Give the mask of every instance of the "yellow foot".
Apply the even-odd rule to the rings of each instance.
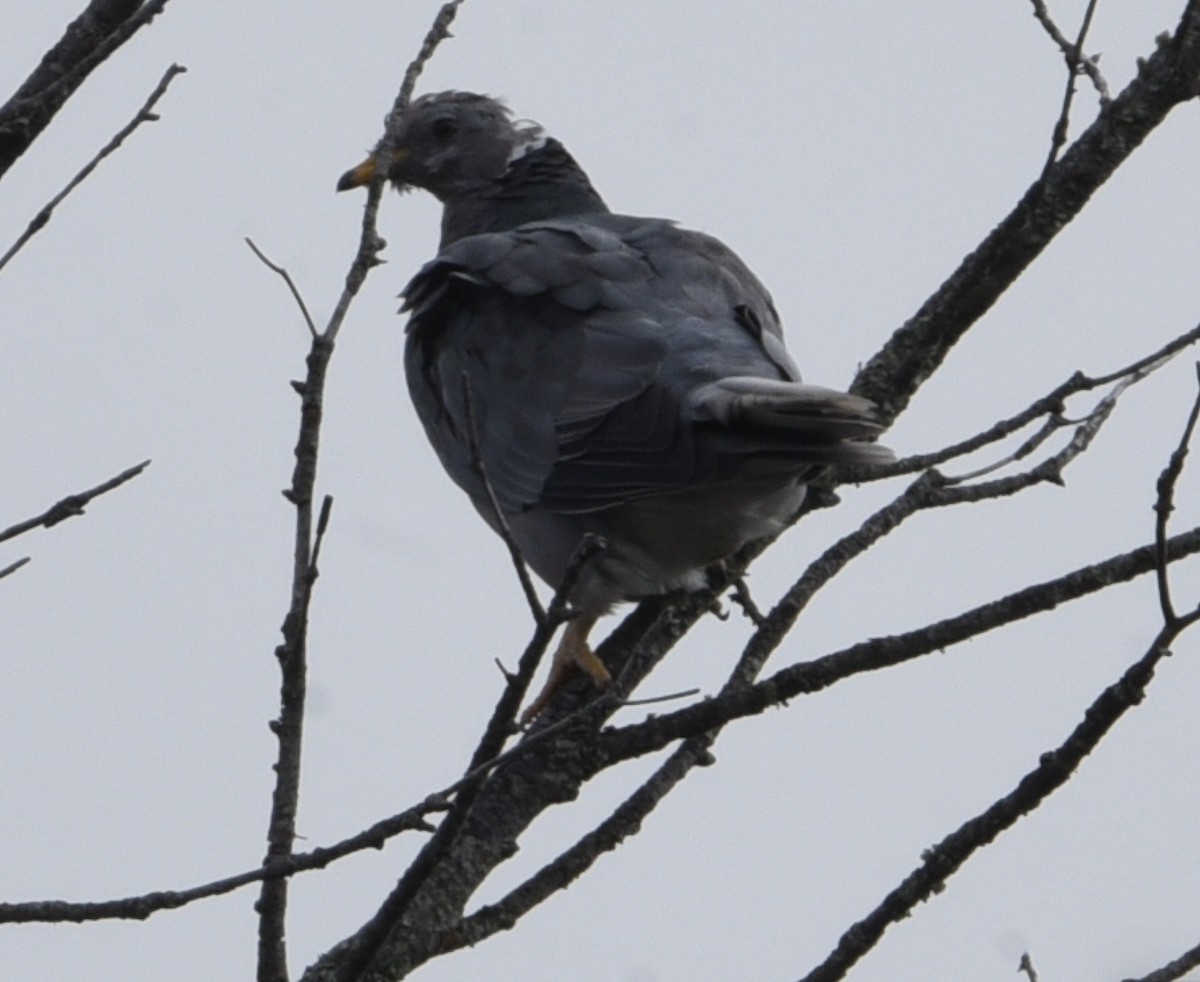
[[[520,722],[522,726],[528,725],[543,711],[569,676],[572,668],[580,669],[589,676],[598,689],[606,688],[611,680],[610,675],[603,663],[593,652],[587,642],[587,637],[596,620],[595,616],[580,615],[567,623],[560,643],[552,658],[549,676],[542,690],[522,715]]]

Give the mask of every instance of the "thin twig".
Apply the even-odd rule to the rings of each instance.
[[[739,576],[734,582],[730,598],[740,606],[748,619],[757,627],[761,627],[765,620],[765,616],[754,601],[744,577]]]
[[[37,213],[24,231],[0,259],[0,271],[35,234],[48,224],[56,207],[80,184],[87,178],[106,157],[115,152],[130,135],[143,123],[157,121],[160,117],[151,111],[177,75],[187,71],[186,67],[173,63],[166,71],[149,97],[130,122],[115,134],[107,144],[76,174],[74,178]]]
[[[571,616],[568,599],[583,569],[597,553],[607,546],[602,538],[590,534],[585,536],[572,558],[556,591],[542,623],[537,625],[533,636],[520,657],[516,673],[506,673],[506,686],[494,709],[493,714],[472,756],[468,771],[496,758],[508,737],[517,732],[516,717],[551,638],[559,626]]]
[[[292,601],[281,629],[285,640],[274,650],[281,669],[280,714],[270,725],[279,742],[264,868],[277,869],[291,859],[295,836],[295,820],[299,802],[301,756],[306,693],[307,631],[313,588],[318,576],[317,563],[332,509],[333,497],[325,495],[313,534],[312,497],[315,488],[318,442],[325,375],[332,348],[319,334],[313,338],[306,380],[300,388],[302,399],[301,423],[292,486],[283,494],[295,505],[297,513],[293,560]],[[287,903],[287,880],[283,877],[265,879],[256,908],[259,915],[259,982],[287,982],[284,923]]]
[[[1037,419],[1047,417],[1046,423],[1028,442],[1031,446],[1018,450],[1006,463],[1018,459],[1063,425],[1069,425],[1064,416],[1065,403],[1071,396],[1096,389],[1130,376],[1144,377],[1190,346],[1200,341],[1200,324],[1151,353],[1120,369],[1098,376],[1089,376],[1080,371],[1022,410],[972,437],[931,453],[912,455],[892,463],[872,467],[848,476],[856,483],[864,483],[922,471],[976,451],[1016,433]]]
[[[429,29],[416,56],[407,68],[392,109],[393,117],[403,112],[411,101],[415,86],[421,74],[441,43],[452,36],[449,29],[455,18],[459,8],[465,0],[450,0],[441,7]]]
[[[663,703],[692,697],[700,694],[701,688],[690,688],[656,696],[649,696],[636,699],[628,699],[621,704],[621,708],[636,707]]]
[[[303,298],[286,268],[272,262],[257,246],[250,237],[245,237],[244,241],[265,266],[283,278],[299,308],[312,337],[316,339],[318,331]]]
[[[875,945],[889,926],[910,915],[916,906],[943,888],[944,884],[971,856],[1036,808],[1055,791],[1069,781],[1086,756],[1092,752],[1128,710],[1141,703],[1159,662],[1170,653],[1170,644],[1179,636],[1180,625],[1165,625],[1151,643],[1145,654],[1100,694],[1065,741],[1056,748],[1039,756],[1038,766],[1024,776],[1015,788],[925,853],[921,864],[869,914],[849,928],[826,960],[803,978],[802,982],[832,982],[843,979],[847,971]]]
[[[69,518],[84,514],[85,507],[97,497],[125,483],[142,473],[151,464],[149,459],[129,468],[112,478],[90,489],[63,498],[39,516],[18,523],[0,532],[0,542],[7,541],[35,528],[42,527],[49,528]]]
[[[1193,969],[1200,967],[1200,943],[1174,960],[1158,969],[1138,978],[1128,978],[1123,982],[1177,982],[1182,979]]]
[[[1057,414],[1051,417],[1043,428],[1012,454],[991,465],[964,474],[943,477],[944,486],[964,485],[980,477],[1023,458],[1044,441],[1050,433],[1069,425],[1074,427],[1075,433],[1067,447],[1032,469],[1028,474],[1038,480],[1048,480],[1054,483],[1062,484],[1061,473],[1067,464],[1085,450],[1114,409],[1120,396],[1130,387],[1146,378],[1153,369],[1149,368],[1121,379],[1111,389],[1086,416],[1070,422]]]
[[[1051,146],[1038,182],[1044,182],[1057,161],[1059,153],[1067,140],[1071,107],[1076,89],[1076,82],[1081,66],[1087,61],[1083,56],[1083,45],[1094,15],[1097,0],[1089,0],[1075,43],[1065,54],[1068,71],[1068,78],[1060,112],[1052,133]]]
[[[725,721],[689,736],[655,775],[594,830],[499,901],[458,922],[434,945],[439,954],[476,942],[510,925],[553,893],[567,887],[605,852],[616,848],[624,838],[635,832],[661,799],[699,763],[711,762],[710,749]],[[771,633],[761,630],[768,625],[747,594],[743,580],[737,579],[744,596],[740,599],[754,612],[760,629],[742,655],[716,700],[748,688],[762,669],[768,649],[753,642]],[[1039,465],[1031,482],[1049,479],[1083,451],[1111,411],[1121,391],[1133,381],[1124,381],[1077,430],[1086,433],[1053,459],[1057,470]],[[917,481],[913,502],[950,503],[958,498],[943,481],[930,474]],[[601,697],[629,706],[650,700],[627,700],[626,693],[640,676],[631,659],[611,689]],[[832,568],[836,572],[855,552],[842,549]],[[883,535],[900,520],[882,519],[877,526]],[[827,582],[833,571],[823,571],[819,583]],[[864,536],[863,551],[877,539]]]
[[[1157,546],[1150,544],[1074,570],[1050,580],[1035,584],[945,619],[908,632],[863,641],[822,657],[786,667],[755,683],[637,723],[605,730],[594,740],[595,770],[605,769],[625,760],[659,750],[680,739],[703,733],[733,719],[757,714],[802,695],[812,695],[856,674],[895,666],[944,649],[998,628],[1041,613],[1154,571],[1158,560]],[[1168,539],[1168,556],[1171,562],[1200,553],[1200,526]]]
[[[1156,515],[1155,534],[1158,553],[1157,574],[1158,593],[1164,621],[1168,624],[1175,624],[1179,619],[1172,602],[1168,570],[1167,549],[1169,518],[1174,509],[1174,498],[1176,486],[1182,473],[1192,438],[1200,412],[1200,384],[1180,440],[1159,477],[1156,486],[1157,493],[1154,509]],[[1200,362],[1196,367],[1198,384],[1200,381]]]
[[[0,579],[4,578],[20,569],[31,561],[31,557],[23,557],[0,570]]]
[[[472,469],[481,482],[489,502],[496,529],[506,545],[518,579],[536,625],[540,627],[545,624],[547,615],[538,597],[520,546],[516,540],[489,476],[481,451],[473,400],[468,376],[464,371],[461,381]]]
[[[74,92],[93,70],[126,42],[136,31],[150,23],[165,7],[169,0],[148,0],[135,5],[114,3],[110,0],[91,0],[86,9],[67,28],[62,38],[43,57],[39,65],[0,110],[0,177],[28,149]]]
[[[1118,397],[1127,387],[1145,376],[1145,371],[1117,382],[1086,419],[1076,425],[1073,437],[1061,450],[1022,473],[985,482],[969,484],[960,479],[948,478],[933,470],[926,471],[899,496],[866,519],[859,528],[832,545],[808,567],[765,618],[748,643],[741,664],[742,680],[747,683],[755,678],[766,660],[788,633],[801,613],[819,590],[849,563],[920,511],[1010,496],[1042,483],[1062,484],[1064,470],[1089,448],[1096,435],[1116,407]]]
[[[330,344],[336,339],[352,299],[357,293],[370,269],[379,264],[379,253],[386,244],[377,232],[377,216],[388,167],[378,166],[369,185],[361,226],[362,230],[358,252],[347,276],[346,285],[324,334]],[[376,161],[390,161],[403,111],[408,105],[419,74],[442,41],[450,37],[449,28],[463,0],[452,0],[441,7],[417,55],[406,71],[403,82],[386,119],[384,133],[371,154]]]
[[[1094,193],[1163,121],[1172,108],[1196,97],[1200,75],[1200,5],[1189,2],[1173,34],[1140,63],[1138,74],[1085,131],[1067,149],[1044,180],[1035,181],[1008,214],[960,264],[950,276],[859,370],[849,391],[874,401],[882,421],[891,422],[902,412],[919,388],[936,372],[952,348],[976,324],[1006,290],[1084,208]]]
[[[386,244],[377,233],[377,215],[387,168],[380,167],[369,186],[361,223],[359,245],[346,276],[344,288],[323,332],[313,338],[305,381],[295,386],[302,397],[301,419],[292,484],[285,494],[297,509],[293,570],[292,602],[283,624],[284,643],[275,650],[281,666],[281,712],[272,727],[280,742],[268,835],[268,863],[290,856],[295,836],[306,681],[307,614],[311,593],[312,497],[314,493],[326,371],[348,310],[370,271],[381,262],[379,254]],[[283,935],[287,893],[286,879],[265,882],[259,902],[259,953],[258,982],[286,980],[286,949]],[[460,0],[442,7],[414,65],[423,64],[447,32]],[[399,114],[408,99],[402,87],[376,151],[377,159],[388,159],[395,141]],[[405,78],[415,78],[420,69],[411,67]]]
[[[1037,769],[1027,774],[1016,788],[926,853],[922,865],[894,889],[872,913],[848,929],[827,959],[804,977],[803,982],[833,982],[842,978],[855,962],[873,947],[889,926],[908,916],[917,905],[942,888],[945,881],[973,855],[1068,782],[1085,757],[1093,751],[1127,710],[1141,704],[1160,660],[1168,656],[1177,637],[1200,620],[1200,604],[1188,616],[1178,617],[1171,602],[1167,572],[1171,541],[1165,535],[1177,485],[1200,412],[1200,394],[1198,390],[1180,440],[1158,480],[1156,536],[1153,553],[1164,623],[1144,655],[1096,698],[1065,743],[1051,752],[1039,756]],[[1163,980],[1179,977],[1196,963],[1190,952],[1162,971]],[[1020,965],[1036,978],[1027,956]]]
[[[1068,64],[1075,71],[1082,71],[1087,74],[1098,94],[1101,107],[1107,106],[1112,100],[1111,93],[1106,81],[1098,67],[1099,56],[1084,57],[1061,32],[1051,17],[1043,0],[1032,0],[1034,16],[1043,27],[1062,53]]]
[[[689,736],[654,776],[595,829],[499,901],[452,925],[433,946],[439,954],[475,943],[515,923],[524,914],[583,874],[603,853],[616,848],[623,839],[637,831],[643,821],[663,797],[698,763],[711,763],[710,749],[726,720]],[[1041,465],[1033,470],[1047,480],[1084,451],[1115,405],[1118,396],[1141,376],[1123,379],[1088,418],[1080,423],[1073,443],[1053,458],[1054,466],[1047,469]],[[714,702],[750,687],[765,662],[765,656],[752,641]],[[959,497],[944,483],[929,475],[918,482],[917,499],[935,501],[941,496],[947,503]],[[624,673],[602,698],[624,700]],[[850,556],[844,549],[834,569],[839,569]],[[821,576],[819,582],[826,582],[830,574]],[[996,487],[1007,482],[992,482]]]
[[[155,913],[179,908],[200,900],[229,893],[256,882],[289,877],[295,874],[326,867],[336,860],[369,849],[380,849],[390,839],[406,831],[433,831],[425,816],[449,807],[448,802],[437,795],[430,795],[421,803],[375,824],[359,833],[331,846],[291,855],[279,861],[195,887],[171,891],[156,891],[142,895],[102,901],[71,902],[54,900],[0,903],[0,923],[50,923],[126,919],[143,920]]]

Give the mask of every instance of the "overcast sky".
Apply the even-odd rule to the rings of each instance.
[[[279,676],[272,653],[289,595],[293,511],[278,493],[289,482],[307,332],[281,282],[249,254],[244,235],[289,269],[319,319],[333,308],[357,241],[363,194],[335,195],[335,179],[370,147],[437,2],[178,1],[89,80],[0,188],[0,250],[138,107],[173,60],[187,66],[146,126],[86,182],[0,277],[0,527],[150,456],[150,471],[67,523],[5,545],[0,566],[29,554],[34,562],[0,584],[0,881],[4,900],[94,900],[193,885],[256,866],[264,851]],[[567,143],[614,210],[671,217],[725,239],[771,288],[808,380],[841,387],[1007,212],[1042,167],[1066,78],[1062,59],[1021,0],[718,3],[714,0],[469,0],[420,86],[496,93]],[[728,729],[715,747],[718,766],[695,772],[631,841],[509,933],[422,969],[426,982],[719,982],[800,977],[920,861],[921,852],[1007,791],[1073,728],[1097,693],[1143,652],[1158,625],[1157,599],[1148,579],[910,665],[861,677]],[[437,208],[430,198],[387,195],[380,226],[390,245],[344,326],[331,371],[318,491],[336,497],[313,613],[308,730],[299,828],[305,849],[337,840],[455,780],[502,683],[492,658],[514,662],[532,628],[504,549],[437,466],[404,392],[396,292],[437,246]],[[1011,980],[1024,950],[1047,982],[1142,975],[1199,941],[1200,637],[1193,634],[1070,786],[975,859],[858,966],[855,982]],[[1200,108],[1178,109],[955,351],[887,438],[900,453],[930,450],[1011,414],[1079,369],[1101,373],[1131,361],[1200,321]],[[1191,357],[1127,394],[1116,417],[1061,487],[915,519],[827,589],[770,664],[776,669],[865,637],[905,630],[1150,540],[1155,478],[1178,435],[1195,390]],[[0,974],[4,979],[208,982],[253,977],[255,889],[137,922],[2,928]],[[296,973],[370,914],[413,853],[415,837],[295,880],[288,934]],[[546,814],[477,900],[493,900],[592,826],[648,772],[650,760],[598,779],[575,805]],[[1115,92],[1176,19],[1184,0],[1105,0],[1089,44]],[[752,571],[759,604],[772,604],[813,555],[886,498],[873,486],[791,531]],[[26,0],[7,9],[0,39],[0,91],[11,93],[84,5],[82,0]],[[648,693],[718,685],[749,631],[738,617],[703,624],[648,683]],[[1195,562],[1174,574],[1182,605],[1200,598]],[[1175,521],[1180,531],[1198,522],[1193,474]],[[1051,9],[1073,34],[1085,2],[1057,0]],[[1093,117],[1095,94],[1081,83],[1076,121]]]

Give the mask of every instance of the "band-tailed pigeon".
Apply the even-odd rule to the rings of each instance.
[[[780,532],[802,504],[806,480],[826,464],[868,465],[892,459],[889,451],[871,441],[882,430],[869,401],[803,382],[783,343],[779,318],[766,289],[730,249],[708,235],[679,228],[672,221],[612,214],[566,149],[534,123],[514,120],[504,104],[483,95],[452,91],[423,96],[404,110],[387,176],[401,191],[415,186],[432,192],[444,205],[440,253],[417,273],[403,293],[408,320],[405,366],[411,396],[431,443],[446,470],[493,529],[500,528],[488,483],[525,560],[542,579],[557,588],[586,532],[600,536],[607,545],[584,566],[569,599],[580,613],[565,629],[547,685],[525,717],[537,714],[574,664],[603,686],[609,674],[586,642],[592,625],[618,602],[705,585],[703,570],[753,539]],[[368,183],[379,164],[371,158],[339,180],[339,191]]]

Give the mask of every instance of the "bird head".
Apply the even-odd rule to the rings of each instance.
[[[414,187],[426,189],[443,201],[492,183],[503,176],[511,163],[530,151],[542,147],[546,138],[540,125],[527,120],[514,120],[511,111],[497,99],[469,92],[449,91],[422,96],[404,109],[396,125],[394,148],[387,163],[387,178],[401,191]],[[337,186],[339,191],[370,184],[380,164],[374,155],[341,176]]]

